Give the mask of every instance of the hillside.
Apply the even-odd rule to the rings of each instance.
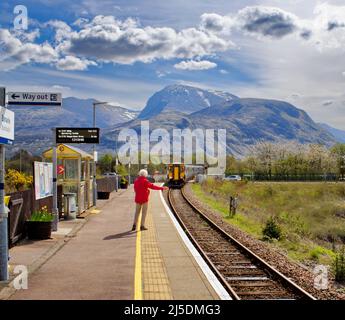
[[[234,99],[196,111],[188,115],[184,113],[173,110],[157,112],[150,119],[150,131],[159,128],[168,130],[172,134],[172,129],[177,128],[182,129],[189,128],[193,129],[197,128],[206,129],[227,129],[227,152],[237,156],[242,156],[248,153],[253,145],[261,141],[279,142],[286,141],[293,141],[304,144],[311,143],[315,143],[330,146],[336,143],[336,139],[328,132],[315,123],[308,115],[307,113],[286,102],[274,100],[258,99],[246,99],[234,98]],[[114,143],[117,135],[122,126],[115,126],[113,129],[105,134],[104,143],[108,145]],[[126,123],[126,127],[134,129],[140,134],[140,119],[136,119]]]
[[[8,107],[15,112],[15,145],[9,149],[8,153],[15,152],[21,148],[28,150],[35,154],[39,154],[51,144],[52,138],[52,133],[51,128],[58,127],[91,127],[93,123],[93,99],[81,99],[71,97],[63,99],[63,107],[42,107],[14,106]],[[109,105],[98,105],[96,111],[96,126],[104,129],[136,118],[138,112],[115,106]]]

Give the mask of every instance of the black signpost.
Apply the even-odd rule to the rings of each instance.
[[[83,143],[98,144],[100,139],[99,138],[99,132],[100,132],[99,128],[56,128],[56,143],[65,143],[69,144],[78,143]]]
[[[0,87],[0,106],[5,106],[6,102],[6,88],[4,87]]]

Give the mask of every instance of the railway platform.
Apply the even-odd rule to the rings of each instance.
[[[54,235],[60,242],[66,242],[55,250],[51,249],[56,243],[41,245],[33,243],[26,243],[11,250],[12,261],[16,264],[29,264],[28,290],[7,290],[0,292],[0,299],[56,299],[60,300],[107,299],[142,300],[181,299],[192,300],[228,298],[222,288],[182,231],[164,201],[161,191],[152,191],[150,199],[146,225],[149,230],[130,232],[134,215],[134,192],[132,187],[119,193],[113,192],[109,200],[98,202],[98,210],[86,218],[84,223],[73,233]],[[31,271],[30,266],[40,260],[40,265]]]

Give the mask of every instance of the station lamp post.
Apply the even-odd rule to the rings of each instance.
[[[96,206],[97,198],[97,191],[96,172],[96,146],[97,145],[93,144],[93,159],[94,157],[93,166],[93,206]],[[95,129],[96,125],[96,106],[99,105],[103,105],[108,103],[106,102],[93,102],[93,126]]]
[[[96,172],[96,163],[95,159],[96,153],[96,146],[97,145],[93,144],[93,154],[94,158],[93,167],[93,206],[96,206],[97,196],[97,191]],[[107,102],[93,102],[93,127],[96,128],[96,106],[99,105],[105,105],[109,103]],[[111,105],[114,107],[121,107],[117,105],[115,106]]]

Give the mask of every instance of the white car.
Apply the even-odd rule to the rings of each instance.
[[[107,172],[103,174],[103,176],[112,177],[118,175],[114,172]]]
[[[240,175],[231,175],[226,177],[225,176],[224,180],[229,181],[241,181],[242,179]]]

